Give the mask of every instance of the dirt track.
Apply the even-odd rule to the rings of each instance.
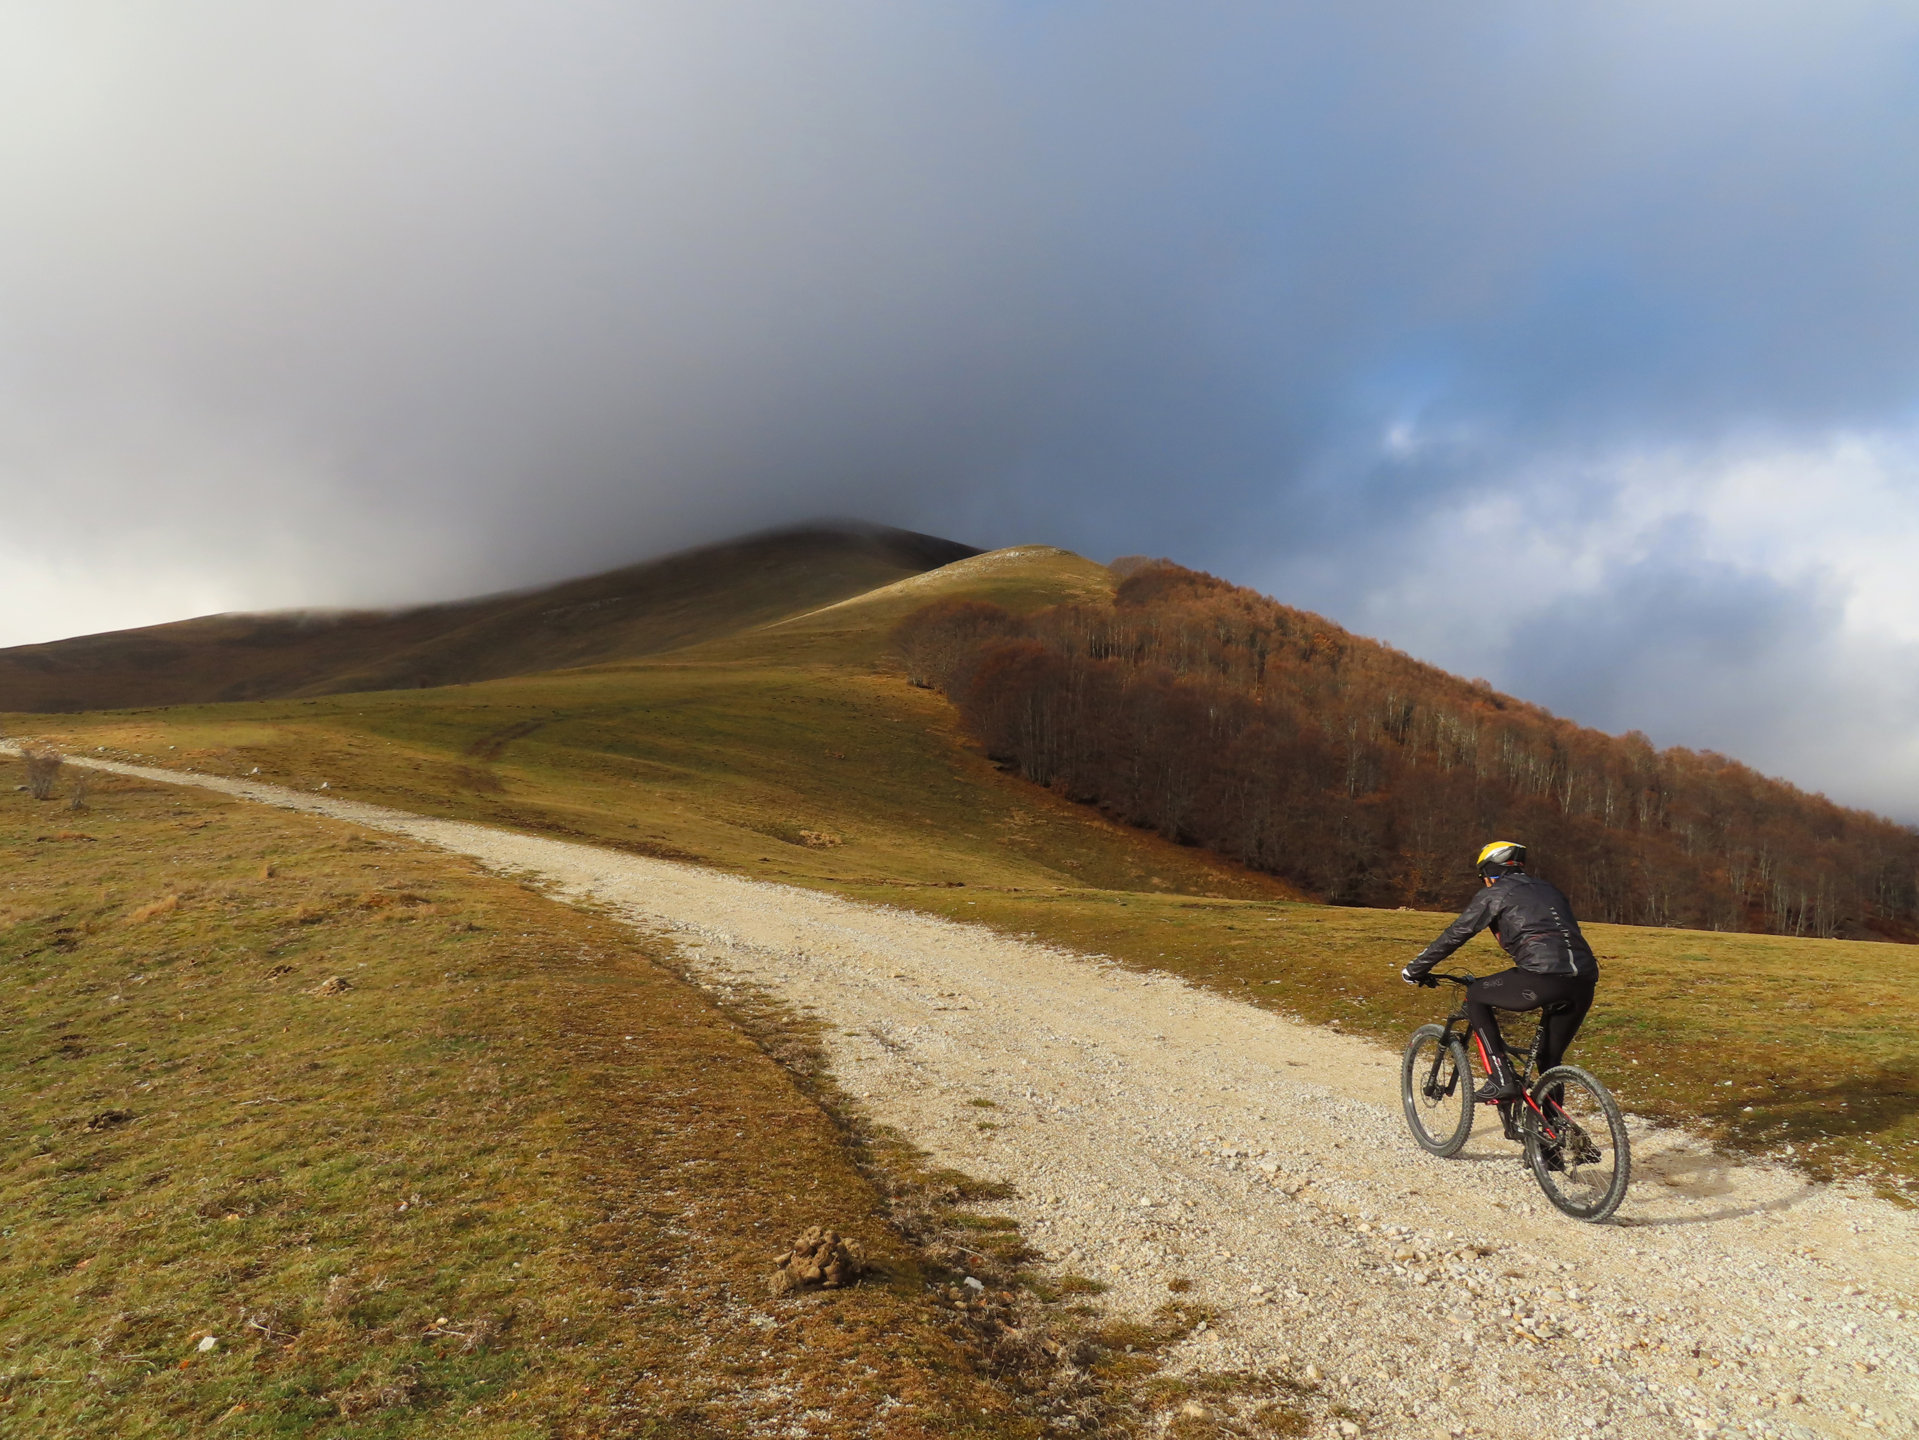
[[[1635,1184],[1615,1224],[1585,1227],[1549,1211],[1509,1145],[1482,1125],[1462,1158],[1438,1161],[1412,1147],[1397,1111],[1397,1058],[1365,1042],[1303,1026],[1162,977],[953,923],[683,866],[246,782],[110,764],[102,767],[356,821],[549,880],[568,896],[599,901],[673,940],[711,986],[750,982],[824,1018],[839,1079],[877,1115],[962,1170],[1014,1183],[1021,1198],[1004,1207],[1059,1267],[1107,1282],[1110,1308],[1150,1312],[1180,1275],[1220,1310],[1219,1324],[1185,1346],[1179,1363],[1196,1370],[1274,1369],[1314,1379],[1372,1435],[1446,1436],[1865,1435],[1919,1435],[1919,1215],[1772,1167],[1735,1163],[1676,1132],[1635,1129]]]

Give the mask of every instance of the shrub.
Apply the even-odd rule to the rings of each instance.
[[[63,764],[63,757],[55,751],[45,750],[23,749],[21,753],[26,770],[28,792],[35,800],[46,800],[51,798],[59,772]]]

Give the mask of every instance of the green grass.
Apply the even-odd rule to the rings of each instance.
[[[0,902],[0,1126],[0,1432],[40,1436],[746,1435],[818,1410],[847,1435],[883,1421],[888,1435],[1033,1434],[948,1313],[927,1296],[935,1271],[892,1224],[888,1200],[855,1168],[837,1125],[729,1018],[654,961],[630,931],[449,859],[345,826],[163,786],[102,778],[83,813],[17,793],[12,762],[0,768],[0,839],[13,861]],[[858,1237],[879,1273],[857,1289],[775,1305],[764,1291],[772,1256],[816,1222]]]
[[[13,717],[8,727],[165,763],[262,777],[415,809],[595,841],[989,923],[1181,974],[1227,993],[1395,1044],[1446,1000],[1398,984],[1397,968],[1441,926],[1437,915],[1303,905],[1283,884],[1122,826],[999,772],[962,737],[941,697],[908,686],[886,654],[890,625],[930,599],[965,594],[1022,609],[1111,593],[1105,569],[1059,551],[989,554],[804,616],[648,660],[447,689],[72,717]],[[1703,1124],[1729,1144],[1790,1156],[1813,1172],[1880,1176],[1897,1191],[1919,1177],[1919,952],[1910,947],[1600,926],[1591,932],[1606,964],[1599,1002],[1576,1051],[1641,1112]],[[1485,973],[1502,962],[1485,947],[1461,960]]]

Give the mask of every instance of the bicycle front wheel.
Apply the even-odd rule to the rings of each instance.
[[[1474,1120],[1471,1077],[1464,1047],[1456,1038],[1448,1042],[1444,1028],[1428,1024],[1415,1031],[1406,1049],[1402,1064],[1402,1101],[1408,1125],[1416,1142],[1428,1152],[1442,1156],[1453,1156],[1466,1144]]]
[[[1526,1128],[1526,1159],[1541,1189],[1556,1208],[1572,1217],[1595,1223],[1609,1218],[1624,1198],[1630,1177],[1629,1141],[1622,1112],[1608,1089],[1592,1074],[1574,1066],[1560,1066],[1546,1072],[1533,1086]]]

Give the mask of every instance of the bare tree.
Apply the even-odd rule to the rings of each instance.
[[[26,769],[28,793],[35,799],[44,800],[51,798],[63,761],[59,753],[51,750],[38,750],[23,748],[21,754]]]
[[[1461,862],[1489,834],[1518,834],[1589,919],[1861,938],[1919,935],[1919,830],[1800,791],[1714,753],[1656,749],[1643,735],[1609,736],[1438,670],[1314,616],[1168,562],[1115,564],[1121,578],[1111,604],[1069,603],[1018,615],[980,601],[942,601],[903,619],[892,634],[910,679],[942,689],[990,758],[1117,819],[1282,875],[1339,903],[1450,905],[1463,898]]]
[[[947,688],[953,683],[957,666],[984,641],[1024,633],[1024,623],[1018,616],[996,605],[968,600],[939,600],[907,616],[892,632],[893,647],[904,662],[910,683],[925,688]]]

